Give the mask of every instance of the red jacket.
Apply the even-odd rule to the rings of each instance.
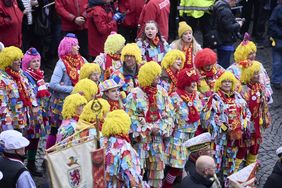
[[[143,8],[143,9],[140,16],[139,22],[140,26],[140,31],[139,29],[138,37],[144,31],[145,23],[150,20],[155,20],[157,23],[158,24],[161,35],[167,40],[168,40],[168,29],[170,8],[170,4],[169,0],[150,0]]]
[[[144,0],[119,0],[118,3],[119,11],[126,14],[126,16],[122,23],[124,26],[134,28],[132,27],[137,27],[138,23],[138,20],[141,13],[143,7],[145,3],[144,4]]]
[[[106,12],[103,5],[97,5],[87,10],[88,30],[88,44],[89,54],[92,56],[96,56],[103,52],[104,52],[104,44],[108,36],[113,31],[117,32],[117,22],[112,19],[113,15],[113,11]]]
[[[83,16],[86,20],[87,14],[86,16],[86,11],[88,4],[88,0],[55,0],[56,13],[57,12],[59,16],[60,14],[61,20],[62,30],[65,31],[75,31],[80,30],[87,29],[87,25],[86,21],[82,26],[80,26],[74,23],[74,19],[79,16]]]
[[[1,0],[0,3],[0,42],[1,42],[6,46],[15,46],[21,48],[22,42],[22,21],[23,15],[18,6],[16,0],[11,0],[12,2],[12,6],[8,7],[4,4],[4,0]]]

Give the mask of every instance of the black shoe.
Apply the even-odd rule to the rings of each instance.
[[[31,175],[39,177],[42,177],[43,175],[43,173],[38,169],[37,168],[35,162],[36,161],[28,161],[27,166],[28,169],[31,174]]]

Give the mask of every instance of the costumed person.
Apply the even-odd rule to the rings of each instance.
[[[0,146],[4,148],[3,156],[0,156],[0,170],[1,174],[0,183],[0,187],[11,188],[9,187],[26,188],[36,188],[35,183],[30,173],[24,164],[25,154],[25,149],[30,143],[20,132],[13,130],[7,130],[0,133]]]
[[[93,58],[94,58],[104,51],[104,44],[107,38],[110,34],[113,31],[117,32],[117,22],[123,19],[123,17],[121,16],[114,16],[115,12],[115,8],[116,9],[114,5],[113,0],[89,0],[88,3],[87,13],[88,35],[88,43],[89,55]]]
[[[239,144],[242,138],[242,135],[246,133],[246,129],[249,127],[250,119],[250,113],[246,102],[239,93],[236,92],[235,89],[238,81],[233,74],[229,71],[225,71],[215,82],[215,92],[209,99],[202,112],[202,119],[201,124],[211,133],[214,144],[216,167],[217,168],[216,172],[221,175],[223,180],[225,181],[227,176],[233,173],[235,169],[235,162]]]
[[[164,56],[170,49],[170,47],[166,40],[162,37],[157,24],[155,21],[151,20],[146,22],[144,31],[141,38],[138,39],[137,44],[138,46],[141,50],[142,59],[147,62],[152,61],[158,62],[160,64]]]
[[[121,56],[121,52],[126,42],[123,36],[114,32],[112,32],[107,38],[104,45],[104,53],[100,53],[100,55],[98,55],[94,61],[94,63],[98,63],[101,68],[102,72],[102,76],[101,81],[109,79],[113,72],[121,68],[122,67]]]
[[[251,41],[249,40],[250,36],[246,33],[244,36],[244,40],[239,44],[234,53],[234,58],[235,62],[231,66],[227,68],[227,70],[232,72],[239,81],[240,79],[243,66],[244,67],[249,64],[250,64],[255,60],[256,56],[257,49],[255,44]],[[272,97],[273,92],[271,86],[270,80],[268,75],[265,69],[261,63],[260,77],[260,81],[264,86],[265,84],[267,101],[271,104],[273,100]]]
[[[62,123],[59,128],[58,131],[56,139],[57,139],[56,142],[59,142],[70,136],[75,133],[77,123],[82,112],[83,108],[87,103],[87,100],[82,95],[78,94],[71,94],[65,98],[62,110],[62,115],[63,119]]]
[[[167,173],[165,180],[164,187],[172,187],[173,184],[177,176],[181,176],[184,167],[188,157],[188,149],[182,144],[189,139],[193,138],[196,131],[200,123],[200,113],[203,107],[202,102],[199,96],[199,92],[197,90],[197,82],[199,77],[195,69],[191,69],[183,68],[179,73],[177,79],[176,91],[171,94],[170,97],[175,110],[175,117],[173,132],[166,144],[166,164],[170,167]]]
[[[110,105],[107,100],[100,98],[96,99],[94,99],[88,102],[83,109],[81,115],[79,116],[79,120],[77,125],[76,127],[76,131],[80,131],[86,129],[93,129],[96,135],[96,127],[94,126],[98,126],[99,131],[101,131],[103,126],[104,120],[109,112],[110,112]],[[101,110],[96,110],[94,105],[98,105],[97,104],[101,107]]]
[[[58,49],[59,59],[56,65],[54,70],[48,87],[52,90],[52,95],[50,101],[50,106],[51,110],[50,115],[50,120],[51,130],[46,142],[46,149],[47,149],[54,145],[56,141],[56,136],[58,128],[62,122],[62,117],[61,113],[63,104],[63,100],[72,92],[73,88],[79,80],[79,71],[86,61],[79,53],[79,44],[77,39],[75,35],[71,33],[69,33],[62,39],[59,45]]]
[[[6,57],[5,53],[1,53],[4,48],[5,48],[3,44],[3,43],[0,42],[0,109],[1,107],[0,114],[0,132],[13,129],[13,123],[12,119],[13,115],[11,109],[15,109],[17,99],[19,95],[17,88],[16,84],[7,74],[2,66],[5,64],[1,61],[5,61],[4,55]]]
[[[99,85],[100,92],[102,93],[102,98],[106,99],[110,105],[110,111],[116,110],[119,109],[124,109],[124,105],[123,103],[125,96],[122,96],[121,92],[119,91],[120,87],[120,85],[116,83],[113,79],[110,79],[106,80]]]
[[[72,94],[76,94],[77,93],[83,96],[84,96],[87,101],[88,102],[93,99],[97,97],[96,96],[98,93],[98,88],[97,84],[93,81],[87,78],[81,80],[76,84],[73,89]]]
[[[170,50],[164,57],[161,63],[162,71],[162,73],[160,79],[160,85],[168,92],[168,96],[169,95],[176,90],[177,78],[179,71],[183,68],[185,60],[185,56],[183,52],[179,50]]]
[[[12,110],[12,122],[13,128],[22,132],[26,134],[23,135],[30,140],[30,144],[27,148],[28,162],[27,166],[33,176],[42,176],[42,174],[37,168],[35,164],[35,158],[39,140],[39,135],[42,129],[40,128],[45,125],[43,125],[43,119],[38,117],[39,106],[33,89],[31,84],[28,79],[24,74],[21,68],[21,58],[23,57],[23,53],[19,48],[11,46],[2,50],[3,55],[1,59],[3,58],[1,66],[9,76],[16,84],[15,90],[18,90],[19,95],[17,97],[16,104]]]
[[[243,135],[242,142],[240,146],[237,154],[236,165],[236,170],[238,170],[243,159],[246,159],[246,166],[252,163],[256,162],[257,157],[260,145],[262,142],[262,134],[263,130],[269,127],[271,122],[270,117],[265,91],[265,87],[260,81],[260,77],[261,63],[257,62],[258,61],[253,61],[251,65],[247,67],[243,67],[240,80],[242,84],[242,89],[241,94],[246,101],[249,109],[251,113],[251,125],[248,135]]]
[[[205,96],[203,97],[208,97],[212,95],[214,91],[214,85],[216,80],[225,70],[218,64],[217,63],[217,57],[216,53],[212,50],[208,48],[204,48],[197,53],[194,60],[195,66],[196,67],[199,74],[200,78],[198,86],[198,91],[199,91]]]
[[[31,162],[27,166],[33,175],[35,174],[42,175],[36,168],[35,162],[36,158],[35,158],[37,151],[38,145],[40,138],[45,136],[48,133],[50,133],[49,114],[49,100],[51,95],[47,87],[48,87],[44,80],[44,71],[40,70],[41,60],[41,56],[35,48],[30,48],[24,55],[22,62],[22,67],[24,74],[27,78],[32,88],[37,100],[38,106],[37,112],[35,116],[30,114],[29,119],[30,126],[27,130],[27,136],[31,143],[27,148],[33,148],[28,150],[28,158]]]
[[[191,27],[184,21],[181,21],[180,23],[179,21],[178,34],[179,39],[172,42],[170,45],[172,49],[177,49],[183,51],[185,54],[186,59],[184,64],[184,68],[193,68],[194,66],[194,58],[198,51],[201,50],[201,46],[200,45],[193,36],[193,31]]]
[[[131,121],[129,115],[125,111],[121,110],[116,110],[109,113],[105,119],[102,129],[102,133],[105,138],[104,143],[106,150],[105,154],[106,180],[106,188],[130,187],[143,188],[149,187],[143,180],[141,172],[141,166],[137,152],[133,148],[130,143],[129,136]]]
[[[85,78],[87,78],[93,81],[98,85],[99,85],[100,81],[101,71],[100,66],[94,63],[87,63],[83,65],[80,70],[79,80],[81,80]]]
[[[121,60],[123,63],[121,68],[114,72],[111,76],[112,79],[116,80],[120,80],[119,84],[121,85],[121,89],[128,94],[134,88],[138,86],[138,81],[137,77],[139,69],[139,67],[143,64],[142,59],[141,52],[136,43],[129,43],[122,49],[121,56]]]
[[[138,77],[139,87],[134,88],[127,97],[126,102],[126,109],[132,121],[131,128],[131,134],[133,146],[136,150],[140,158],[142,171],[147,173],[145,178],[148,179],[148,182],[151,187],[161,187],[164,176],[165,159],[164,152],[164,144],[163,140],[171,136],[174,118],[174,111],[169,97],[165,89],[158,85],[161,72],[161,66],[157,63],[152,61],[144,64],[139,70]]]

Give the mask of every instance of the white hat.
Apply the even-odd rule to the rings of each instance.
[[[183,143],[183,146],[189,148],[190,148],[191,152],[196,151],[197,151],[204,148],[206,143],[210,143],[211,141],[211,134],[208,132],[204,133],[203,133],[195,137],[190,139]],[[204,147],[199,147],[192,149],[191,148],[195,146],[201,146],[201,145]]]
[[[278,156],[282,154],[282,146],[280,147],[276,150],[277,157]]]
[[[5,150],[11,150],[23,148],[29,145],[30,142],[25,137],[24,138],[20,132],[13,130],[5,130],[7,131],[3,131],[0,135],[0,141],[2,145],[3,145]]]

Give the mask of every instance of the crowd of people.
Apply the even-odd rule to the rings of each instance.
[[[55,36],[54,45],[58,39],[57,54],[59,58],[53,71],[50,82],[46,82],[42,63],[48,59],[41,42],[47,37],[36,38],[40,28],[35,24],[50,14],[51,10],[48,1],[32,0],[24,0],[17,2],[13,0],[1,1],[0,28],[4,28],[0,35],[1,46],[0,57],[0,143],[2,151],[0,170],[0,187],[36,187],[31,176],[43,176],[36,163],[36,157],[39,140],[46,137],[46,151],[65,142],[78,132],[86,130],[101,140],[101,146],[105,148],[105,173],[106,187],[171,187],[178,182],[183,187],[240,187],[237,182],[230,181],[228,177],[244,167],[256,162],[263,136],[262,132],[272,124],[268,105],[272,103],[272,86],[278,89],[282,88],[281,72],[282,18],[282,2],[278,0],[269,21],[269,31],[273,44],[273,67],[271,80],[262,64],[256,60],[257,46],[246,32],[239,45],[233,48],[245,20],[235,18],[231,8],[237,2],[233,0],[220,0],[215,2],[213,12],[217,28],[214,33],[203,33],[204,45],[199,44],[193,34],[193,28],[185,21],[180,21],[178,27],[178,36],[176,40],[170,40],[169,23],[170,2],[166,0],[151,0],[145,4],[135,2],[103,0],[77,1],[55,0],[56,10],[61,19],[62,40]],[[27,167],[29,171],[24,167],[25,151],[27,152]],[[235,62],[230,65],[230,59],[233,54]],[[54,22],[51,30],[58,31]],[[180,11],[184,18],[189,13]],[[100,108],[99,112],[94,108],[97,104]],[[217,52],[210,48],[217,48]]]

